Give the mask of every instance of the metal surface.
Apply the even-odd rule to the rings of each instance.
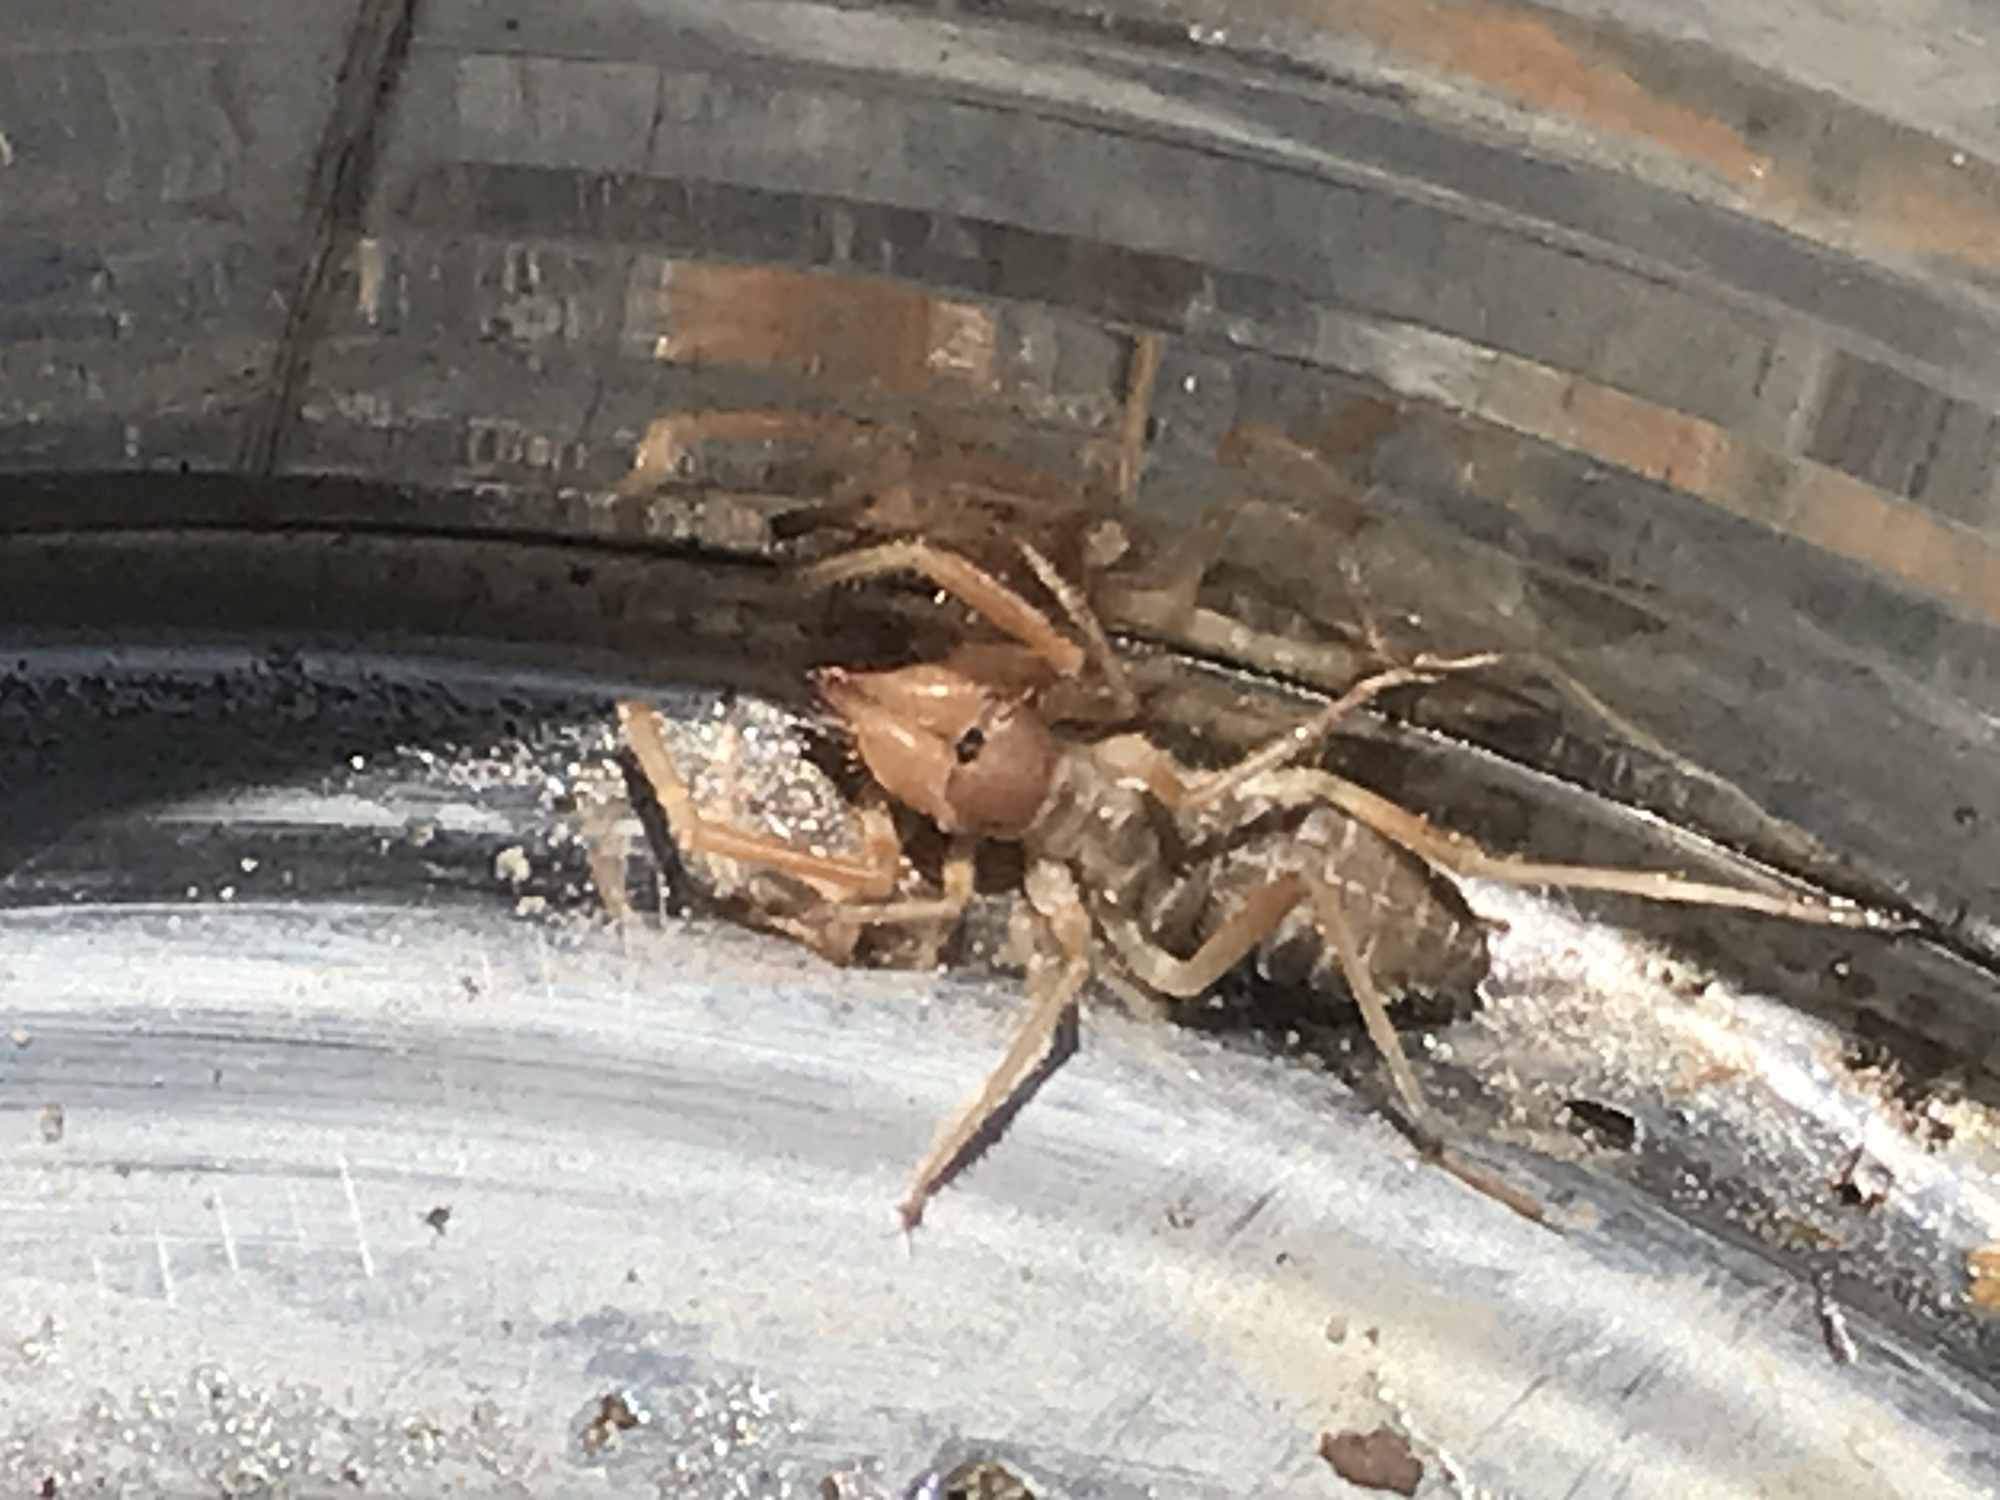
[[[604,1467],[611,1493],[813,1494],[823,1473],[862,1467],[879,1495],[968,1450],[1013,1461],[1043,1495],[1218,1496],[1320,1490],[1319,1432],[1394,1423],[1439,1479],[1424,1492],[1561,1493],[1978,1496],[1996,1483],[1985,1401],[1856,1317],[1857,1364],[1828,1359],[1809,1292],[1611,1189],[1575,1180],[1606,1226],[1554,1238],[1412,1163],[1398,1139],[1306,1073],[1110,1019],[906,1254],[889,1213],[910,1155],[995,1049],[1008,1023],[998,997],[921,980],[835,977],[767,944],[715,933],[547,944],[537,924],[453,914],[282,910],[240,907],[6,917],[10,980],[35,996],[8,1015],[32,1040],[9,1065],[10,1092],[64,1106],[62,1141],[36,1141],[31,1110],[10,1110],[5,1173],[9,1412],[0,1422],[0,1474],[19,1492],[124,1474],[156,1492],[254,1493],[259,1469],[311,1494],[359,1464],[369,1493],[435,1493],[452,1480],[502,1493],[574,1494],[585,1468]],[[654,1419],[594,1458],[580,1436],[598,1400],[616,1390]],[[691,1415],[706,1402],[747,1411],[735,1429]]]
[[[528,674],[463,660],[173,648],[105,653],[74,646],[31,654],[5,680],[14,733],[33,723],[37,839],[10,848],[0,938],[4,1318],[11,1329],[0,1474],[17,1487],[118,1480],[160,1490],[316,1493],[357,1472],[370,1493],[433,1493],[447,1482],[559,1495],[599,1468],[611,1493],[774,1494],[893,1493],[968,1456],[1007,1461],[1041,1495],[1308,1493],[1329,1483],[1318,1436],[1391,1425],[1426,1465],[1425,1494],[1986,1494],[1996,1481],[1989,1333],[1964,1310],[1963,1251],[2000,1227],[1984,1109],[1959,1105],[1950,1143],[1926,1140],[1823,1024],[1551,902],[1477,889],[1474,902],[1508,921],[1477,1013],[1418,1033],[1431,1086],[1502,1171],[1557,1204],[1561,1235],[1534,1227],[1427,1167],[1312,1056],[1090,1012],[1082,1046],[905,1249],[890,1208],[914,1153],[990,1062],[1011,1022],[1007,982],[831,970],[777,940],[676,918],[604,925],[572,796],[610,748],[604,697],[637,684]],[[1844,1202],[1831,1176],[1854,1143],[1894,1179],[1883,1204]],[[1583,1101],[1634,1122],[1635,1151],[1579,1140],[1560,1108]],[[610,1395],[647,1420],[586,1441]],[[702,719],[713,696],[666,695],[679,716]],[[1855,1359],[1829,1355],[1829,1315]]]

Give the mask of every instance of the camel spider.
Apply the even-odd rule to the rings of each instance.
[[[1129,986],[1173,1002],[1196,999],[1252,954],[1304,938],[1344,979],[1425,1153],[1465,1181],[1535,1218],[1540,1205],[1455,1160],[1444,1150],[1384,998],[1440,978],[1481,934],[1448,881],[1465,878],[1622,893],[1663,901],[1732,908],[1817,924],[1885,930],[1891,920],[1842,898],[1782,895],[1648,871],[1537,862],[1493,853],[1339,774],[1298,764],[1356,710],[1390,691],[1491,665],[1493,654],[1417,661],[1375,672],[1227,768],[1195,772],[1138,732],[1102,732],[1139,719],[1139,698],[1087,599],[1032,543],[1016,539],[1014,549],[1054,606],[1047,609],[961,554],[924,540],[896,540],[834,555],[802,569],[809,589],[911,574],[962,603],[1008,639],[964,645],[945,660],[868,673],[829,666],[815,674],[820,697],[842,722],[877,790],[929,820],[949,841],[937,889],[914,897],[900,893],[905,859],[891,821],[874,807],[860,856],[821,855],[702,814],[667,752],[654,711],[635,701],[618,705],[627,740],[682,853],[722,856],[785,874],[813,894],[777,924],[837,960],[850,956],[862,928],[949,928],[965,913],[974,892],[974,852],[981,839],[1018,844],[1035,941],[1026,1013],[1006,1054],[919,1161],[898,1211],[907,1230],[1049,1057],[1066,1017],[1099,964]],[[1281,833],[1253,835],[1275,817]]]

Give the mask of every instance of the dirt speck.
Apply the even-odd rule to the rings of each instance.
[[[1615,1106],[1584,1098],[1570,1098],[1562,1106],[1562,1120],[1568,1129],[1598,1149],[1614,1152],[1631,1152],[1640,1142],[1641,1133],[1638,1120],[1628,1112]]]
[[[1035,1500],[1033,1493],[1021,1479],[1000,1463],[982,1460],[961,1464],[944,1477],[940,1492],[944,1500]]]
[[[1849,1155],[1833,1185],[1835,1197],[1842,1205],[1871,1212],[1886,1201],[1894,1187],[1894,1178],[1887,1166],[1867,1155],[1862,1147],[1856,1147]]]
[[[440,1237],[445,1234],[453,1211],[448,1205],[437,1205],[422,1216],[422,1221]]]
[[[1318,1453],[1343,1480],[1362,1488],[1413,1496],[1424,1473],[1423,1463],[1413,1453],[1407,1438],[1385,1425],[1365,1434],[1354,1431],[1321,1434]]]
[[[599,1401],[595,1414],[583,1429],[580,1439],[585,1452],[595,1455],[615,1443],[619,1434],[639,1426],[643,1419],[621,1391],[605,1394]]]

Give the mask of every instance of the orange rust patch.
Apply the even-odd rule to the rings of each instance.
[[[668,260],[655,262],[634,283],[627,305],[626,334],[662,361],[780,370],[897,394],[918,394],[942,382],[988,389],[994,384],[995,330],[993,317],[978,307],[935,297],[908,285],[878,279],[763,267]]]
[[[1539,113],[1647,144],[1717,174],[1761,214],[1828,243],[1945,260],[1976,268],[2000,266],[2000,165],[1954,149],[1947,141],[1878,118],[1881,140],[1852,177],[1829,187],[1808,143],[1775,154],[1753,145],[1743,132],[1699,106],[1634,77],[1639,45],[1672,45],[1636,33],[1628,46],[1611,29],[1513,0],[1274,0],[1275,5],[1340,34],[1360,37],[1384,50]]]
[[[846,419],[790,409],[741,409],[674,413],[651,421],[634,450],[632,471],[623,484],[627,492],[645,489],[669,480],[688,477],[706,444],[768,444],[817,442],[833,431],[859,437],[863,424]]]
[[[2000,1313],[2000,1243],[1973,1250],[1967,1255],[1967,1267],[1970,1278],[1969,1299],[1972,1305],[1981,1311]]]
[[[1778,454],[1714,424],[1514,356],[1497,354],[1480,397],[1463,410],[1490,423],[1554,443],[1680,490],[1743,517],[1889,574],[1979,617],[2000,622],[2000,546],[1991,538],[1825,465]],[[1466,484],[1506,494],[1509,506],[1535,507],[1536,498],[1512,493],[1507,454],[1466,434]]]
[[[1388,50],[1419,59],[1548,114],[1647,141],[1707,166],[1738,185],[1753,186],[1766,174],[1770,162],[1736,130],[1703,112],[1649,89],[1632,76],[1616,49],[1587,34],[1577,21],[1504,0],[1292,0],[1343,32],[1358,34]]]
[[[1797,538],[1869,564],[1988,620],[2000,619],[2000,557],[1990,540],[1841,473],[1815,464],[1801,463],[1795,473],[1787,501],[1788,529]]]
[[[1019,424],[934,413],[920,421],[872,420],[807,408],[721,408],[667,412],[649,422],[632,450],[632,468],[619,487],[624,494],[646,494],[675,481],[703,481],[735,458],[784,466],[792,483],[836,506],[853,506],[853,520],[887,531],[921,529],[937,520],[930,510],[945,495],[1014,507],[1041,505],[1067,511],[1097,495],[1108,474],[1102,446],[1087,438],[1075,444],[1072,468],[1039,468],[1008,456]]]
[[[1702,495],[1715,489],[1717,473],[1729,463],[1730,434],[1714,425],[1599,384],[1579,380],[1546,367],[1508,358],[1503,374],[1490,386],[1485,411],[1495,420],[1579,450],[1656,481]]]
[[[1854,214],[1867,238],[1882,246],[1952,260],[1975,268],[2000,265],[2000,173],[1991,164],[1958,154],[1956,167],[1950,149],[1941,143],[1925,142],[1925,156],[1900,151],[1871,162],[1857,187]]]

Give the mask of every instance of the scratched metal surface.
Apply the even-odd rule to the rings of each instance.
[[[366,1493],[570,1494],[597,1468],[607,1493],[814,1495],[828,1473],[864,1477],[841,1494],[891,1494],[961,1454],[1002,1458],[1047,1496],[1216,1496],[1334,1491],[1313,1450],[1318,1433],[1391,1424],[1410,1435],[1436,1494],[1983,1496],[1995,1485],[1988,1407],[1909,1345],[1854,1320],[1855,1366],[1829,1360],[1807,1289],[1600,1185],[1575,1184],[1606,1223],[1559,1239],[1413,1165],[1395,1136],[1305,1074],[1173,1034],[1107,1021],[907,1254],[888,1214],[908,1156],[1004,1036],[1004,995],[926,980],[834,977],[762,943],[715,931],[554,944],[504,914],[281,907],[239,899],[238,907],[7,914],[9,1021],[32,1039],[7,1065],[3,1310],[11,1330],[0,1473],[15,1494],[122,1482],[158,1493],[329,1492],[352,1470]],[[581,1440],[591,1411],[614,1390],[649,1420],[597,1456]],[[41,1100],[64,1105],[62,1140],[36,1138]]]
[[[1373,1065],[1327,1066],[1268,1037],[1190,1034],[1092,1006],[1080,1049],[904,1250],[890,1210],[910,1161],[1003,1044],[1013,993],[1005,978],[841,972],[731,925],[648,921],[616,933],[599,916],[570,795],[610,748],[604,698],[644,681],[560,676],[486,660],[179,647],[111,651],[72,642],[28,650],[5,678],[9,781],[40,813],[11,823],[0,890],[0,1312],[10,1330],[0,1473],[10,1485],[121,1483],[163,1491],[432,1493],[450,1482],[527,1495],[568,1493],[594,1468],[610,1493],[791,1494],[896,1495],[970,1456],[1006,1461],[1046,1496],[1326,1492],[1318,1435],[1391,1425],[1426,1464],[1425,1495],[1988,1494],[1996,1481],[1992,1333],[1965,1309],[1963,1249],[1995,1236],[1994,1143],[1981,1106],[1954,1105],[1952,1140],[1928,1139],[1872,1074],[1840,1065],[1841,1030],[1687,951],[1503,891],[1472,896],[1508,924],[1479,1010],[1413,1036],[1429,1084],[1487,1159],[1555,1204],[1563,1234],[1535,1227],[1423,1166],[1371,1109]],[[1856,1142],[1896,1189],[1873,1209],[1843,1201],[1831,1178]],[[1633,1125],[1631,1146],[1584,1139],[1564,1122],[1576,1100]],[[585,1438],[611,1394],[646,1419],[602,1445]],[[751,739],[755,775],[796,775],[782,738]],[[658,686],[676,716],[701,723],[717,699]],[[1645,830],[1611,816],[1595,837],[1644,844]],[[1893,949],[1860,961],[1887,969],[1934,960]],[[625,826],[641,901],[651,861]],[[1709,934],[1756,952],[1743,926]]]

